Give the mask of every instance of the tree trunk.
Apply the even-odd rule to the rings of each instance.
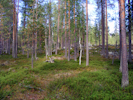
[[[119,1],[118,5],[119,3],[119,32],[120,36],[119,40],[120,38],[120,43],[119,54],[120,66],[119,71],[122,72],[122,41],[121,28],[121,18],[120,14],[121,12],[121,8],[120,1],[118,0]]]
[[[13,58],[17,58],[16,49],[16,4],[15,0],[12,2],[14,2],[13,7],[13,45],[12,50]]]
[[[114,61],[115,53],[114,53],[112,61],[112,64],[114,64]],[[116,42],[116,47],[114,52],[116,52],[117,48],[117,40]]]
[[[101,0],[101,4],[102,10],[101,8],[102,12],[102,53],[105,57],[105,19],[104,15],[105,17],[104,10],[104,0]]]
[[[58,42],[59,34],[59,29],[60,17],[60,0],[58,0],[58,19],[57,32],[57,38],[56,49],[55,53],[57,56],[57,50],[59,46],[59,40]]]
[[[33,51],[34,47],[33,46],[33,42],[32,45],[32,54],[31,63],[31,67],[33,70],[33,66],[34,56]],[[33,40],[32,39],[32,41],[33,41]]]
[[[16,30],[16,56],[18,51],[18,49],[17,51],[18,47],[18,24],[19,18],[18,20],[19,8],[19,0],[18,0],[18,4],[17,11],[17,17]]]
[[[41,54],[42,49],[41,51],[41,40],[42,42],[41,34],[39,34],[39,51]]]
[[[50,56],[52,52],[52,48],[51,43],[52,45],[51,38],[52,40],[51,35],[51,0],[49,0],[49,12],[50,10],[49,15],[49,37],[48,42],[49,48],[48,52],[49,50],[49,56]]]
[[[74,10],[73,8],[74,16],[74,60],[77,61],[77,55],[76,48],[77,48],[76,45],[77,47],[76,43],[76,39],[75,26],[75,0],[74,1]]]
[[[47,29],[45,27],[45,47],[46,59],[47,59],[48,52],[47,49],[48,45],[47,47]],[[47,26],[47,19],[46,17],[45,26]]]
[[[0,33],[0,56],[2,53],[2,35]]]
[[[24,46],[25,42],[24,41],[25,37],[24,34],[25,32],[23,32],[22,37],[22,53],[24,56]],[[24,31],[25,31],[26,21],[26,17],[25,15],[24,18],[24,24],[23,28],[24,26]],[[26,15],[26,2],[25,5],[25,9],[24,14]]]
[[[29,39],[29,35],[28,33],[28,37],[27,48],[27,58],[29,58],[29,50],[30,46]]]
[[[82,53],[82,45],[81,41],[80,32],[79,33],[79,40],[80,52],[79,61],[79,65],[81,65],[81,61]],[[80,30],[79,29],[79,31],[80,31]]]
[[[68,8],[69,10],[68,15],[69,21],[68,19],[69,28],[68,41],[68,61],[70,61],[70,0],[68,0]]]
[[[61,37],[61,49],[63,49],[64,45],[64,40],[63,27],[63,18],[62,20],[62,24]]]
[[[100,47],[100,39],[101,31],[100,22],[99,24],[99,49]]]
[[[86,0],[86,66],[90,65],[89,64],[89,52],[88,39],[88,0]]]
[[[35,40],[35,59],[37,59],[37,14],[38,16],[37,12],[38,4],[38,0],[36,0],[36,7],[37,5],[36,12],[36,27]]]
[[[128,0],[128,21],[129,19],[128,24],[129,37],[129,62],[133,61],[132,60],[131,55],[131,12],[130,8],[131,4],[130,6],[130,0]]]
[[[129,85],[128,73],[127,58],[127,53],[126,38],[126,33],[125,18],[125,0],[120,0],[119,2],[121,6],[120,5],[121,14],[120,12],[121,22],[121,28],[122,42],[122,82],[121,80],[122,83],[122,87],[126,87],[125,86]]]
[[[67,12],[66,9],[66,0],[65,1],[65,56],[67,59],[67,23],[66,12]]]
[[[122,44],[121,41],[122,43],[121,34],[121,22],[120,11],[121,11],[120,8],[120,2],[118,3],[119,5],[119,32],[120,36],[119,40],[120,38],[120,42],[119,55],[119,59],[121,63],[121,56],[122,52],[121,54],[122,51],[121,46],[122,48]],[[118,0],[118,1],[119,1],[120,0]]]
[[[120,66],[119,71],[122,72],[122,49],[121,51],[121,55],[120,58],[121,56],[120,61]]]
[[[107,16],[107,0],[105,0],[106,8],[106,58],[108,58],[108,29]]]
[[[34,55],[34,45],[35,47],[34,42],[34,36],[35,38],[34,33],[34,27],[35,29],[34,24],[34,8],[35,0],[34,0],[33,5],[33,27],[32,40],[32,49],[31,47],[32,51],[31,62],[31,68],[33,68]]]

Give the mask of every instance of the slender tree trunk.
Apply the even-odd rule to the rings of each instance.
[[[128,24],[129,37],[129,62],[133,61],[132,60],[131,55],[131,12],[130,8],[131,4],[130,6],[130,0],[128,0],[128,21],[129,19]]]
[[[55,53],[57,56],[57,50],[59,46],[59,40],[58,42],[59,34],[59,29],[60,17],[60,0],[58,0],[58,19],[57,32],[57,38],[56,49]]]
[[[113,57],[112,62],[113,65],[114,63],[114,61],[115,53],[117,49],[117,40],[116,42],[116,46]]]
[[[120,1],[118,0],[119,1],[118,5],[119,3],[119,29],[120,39],[120,43],[119,54],[120,66],[119,71],[122,72],[122,41],[121,28],[121,15],[120,17],[121,12],[121,8]]]
[[[82,46],[80,34],[80,29],[79,32],[79,40],[80,52],[79,61],[79,65],[81,65],[81,61],[82,53]]]
[[[35,0],[34,0],[33,5],[33,27],[32,40],[32,49],[31,47],[32,51],[31,62],[31,68],[33,68],[34,55],[34,45],[35,47],[34,40],[34,36],[35,38],[34,33],[34,8]]]
[[[19,8],[19,0],[18,0],[18,4],[17,11],[17,17],[16,30],[16,56],[18,51],[18,49],[17,51],[18,45],[18,24],[19,18],[18,20]]]
[[[89,64],[89,52],[88,39],[88,0],[86,0],[86,66],[90,65]]]
[[[35,40],[35,59],[37,59],[37,19],[38,13],[37,15],[38,11],[37,13],[38,5],[38,0],[36,0],[36,6],[37,4],[36,13],[36,27]]]
[[[65,56],[67,59],[67,24],[66,11],[66,0],[65,1]]]
[[[83,41],[82,47],[83,45],[83,56],[85,53],[85,35],[83,31],[83,38],[82,36],[83,40],[82,43]]]
[[[21,37],[20,35],[20,37],[20,49],[22,44]]]
[[[11,26],[9,27],[9,31],[8,44],[8,54],[10,54],[10,43],[11,35],[10,37],[11,31]]]
[[[13,9],[13,45],[12,50],[13,58],[17,58],[16,49],[16,1],[14,0]]]
[[[68,15],[69,21],[68,19],[69,28],[68,41],[68,61],[70,61],[70,0],[68,0],[68,8],[69,10]]]
[[[128,73],[127,58],[127,53],[126,38],[126,33],[125,18],[125,0],[120,0],[119,2],[121,6],[120,5],[121,12],[121,16],[120,14],[121,20],[121,28],[122,42],[122,87],[124,87],[128,85],[129,85]]]
[[[2,53],[2,35],[0,33],[0,56]]]
[[[74,1],[74,10],[73,8],[74,16],[74,60],[77,61],[77,55],[76,48],[77,48],[76,45],[77,47],[76,43],[76,39],[75,26],[75,0]]]
[[[121,49],[122,46],[121,41],[122,43],[121,39],[122,41],[121,36],[121,22],[120,11],[121,11],[120,8],[120,2],[118,3],[119,5],[119,29],[120,39],[120,43],[119,54],[119,58],[121,62],[121,54],[122,50]],[[118,0],[118,1],[119,1],[120,0]]]
[[[29,58],[29,46],[30,48],[29,39],[29,35],[28,33],[28,37],[27,48],[27,58]]]
[[[101,31],[100,22],[99,24],[99,49],[100,47],[100,39]]]
[[[121,51],[121,55],[120,58],[121,56],[120,61],[120,66],[119,71],[122,72],[122,49]]]
[[[96,32],[95,33],[95,45],[97,45],[97,41]]]
[[[33,70],[33,63],[34,59],[33,48],[34,50],[33,43],[33,39],[32,42],[32,54],[31,63],[31,67]]]
[[[107,16],[107,0],[105,0],[106,8],[106,58],[108,58],[108,29]]]
[[[4,42],[3,33],[2,35],[2,40],[1,38],[2,42],[2,53],[4,53]]]
[[[22,37],[22,53],[24,56],[24,47],[25,41],[24,43],[25,38],[24,34],[25,32],[23,32]],[[24,31],[25,31],[26,21],[26,17],[25,15],[24,17]],[[26,15],[26,2],[25,5],[25,9],[24,14]]]
[[[5,53],[7,54],[8,42],[7,43],[8,39],[6,39],[5,42]]]
[[[3,38],[4,34],[2,34],[2,51],[4,54],[4,36]]]
[[[41,54],[42,49],[41,51],[41,40],[42,42],[41,34],[39,34],[39,51]]]
[[[101,4],[102,10],[101,8],[102,12],[102,53],[105,57],[105,19],[104,15],[105,17],[104,10],[104,0],[101,0]]]
[[[8,44],[7,53],[10,54],[10,36],[8,39]]]
[[[63,39],[64,40],[63,27],[63,18],[62,20],[62,24],[61,37],[61,49],[63,49],[63,43],[64,45],[63,41],[64,43]]]
[[[51,55],[52,51],[52,45],[51,38],[52,40],[51,33],[51,0],[49,0],[49,40],[48,38],[49,42],[48,40],[49,50],[49,57]]]
[[[47,47],[48,49],[47,42],[47,29],[45,27],[45,47],[46,59],[47,59],[48,52]],[[45,26],[47,26],[47,19],[46,17]]]
[[[0,56],[2,53],[2,33],[0,31]],[[0,30],[2,30],[2,23],[0,23]],[[2,20],[2,15],[1,13],[0,19]]]

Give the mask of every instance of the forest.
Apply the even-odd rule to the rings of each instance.
[[[0,0],[0,100],[113,100],[133,100],[133,0]]]

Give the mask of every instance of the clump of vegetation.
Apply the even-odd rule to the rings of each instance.
[[[86,66],[85,61],[85,56],[82,57],[82,65],[79,65],[78,61],[76,61],[72,60],[68,61],[65,59],[60,60],[56,59],[54,59],[54,63],[49,63],[45,62],[46,58],[42,54],[38,54],[39,61],[38,59],[34,63],[34,67],[32,70],[31,65],[31,59],[24,59],[27,57],[20,54],[19,54],[17,59],[11,58],[12,57],[7,58],[7,55],[2,55],[1,61],[4,62],[8,60],[8,62],[12,64],[10,64],[6,66],[1,66],[0,69],[0,99],[9,99],[7,98],[16,99],[25,99],[23,98],[27,99],[29,98],[25,95],[28,93],[32,94],[32,98],[36,93],[38,96],[42,95],[41,99],[65,99],[69,100],[71,99],[75,100],[90,99],[132,99],[133,97],[133,86],[131,83],[129,86],[125,88],[121,88],[121,73],[119,72],[119,68],[120,64],[119,60],[115,59],[113,66],[112,64],[112,60],[101,57],[99,53],[94,51],[94,49],[92,49],[90,54],[90,61],[89,66]],[[132,84],[133,80],[132,63],[130,63],[129,66],[129,80]],[[61,54],[61,55],[58,56],[52,55],[56,57],[54,58],[62,57],[63,55],[62,50],[60,50]],[[18,96],[15,94],[19,94]]]
[[[61,99],[65,98],[64,97],[62,97],[67,95],[70,98],[68,99],[77,100],[82,100],[97,99],[95,100],[104,99],[115,99],[126,100],[133,99],[133,87],[131,83],[128,87],[124,88],[121,88],[121,74],[118,69],[118,66],[115,66],[115,68],[111,68],[110,70],[104,69],[99,70],[95,71],[85,71],[81,73],[79,73],[77,77],[70,77],[66,79],[65,76],[63,79],[59,79],[54,82],[51,83],[49,87],[50,94],[52,91],[52,98]],[[129,79],[132,84],[132,82],[133,72],[131,71],[129,71],[130,75]],[[109,65],[108,65],[109,67],[107,68],[113,67]],[[58,94],[62,94],[63,95],[58,95]],[[60,91],[61,90],[63,91]],[[65,91],[66,90],[68,91]]]

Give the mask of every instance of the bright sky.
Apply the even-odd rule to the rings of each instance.
[[[109,33],[114,33],[115,29],[115,20],[112,21],[111,18],[114,17],[115,19],[115,15],[117,18],[117,28],[119,28],[118,25],[118,4],[116,1],[115,5],[116,7],[112,9],[108,9],[108,14],[110,15],[110,19],[108,16],[108,23],[109,29]],[[90,20],[89,19],[89,24],[94,25],[95,24],[96,14],[95,10],[96,11],[95,9],[97,8],[94,0],[87,0],[89,1],[88,8],[88,16]],[[21,24],[21,22],[22,18],[21,20],[22,15],[23,14],[19,13],[19,27]],[[53,0],[56,2],[57,2],[57,0]],[[20,5],[22,5],[21,3]],[[99,16],[101,16],[100,14]],[[115,14],[116,12],[116,15]]]

